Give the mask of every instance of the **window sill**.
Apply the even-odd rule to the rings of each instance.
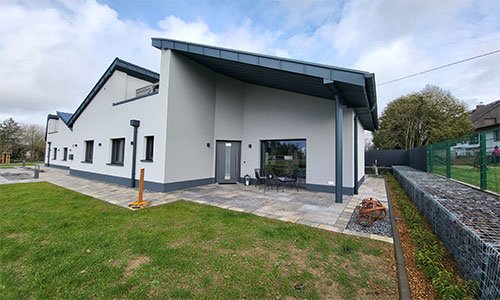
[[[90,164],[94,163],[91,161],[81,161],[81,163]]]
[[[140,160],[140,162],[152,163],[153,162],[152,158],[151,160],[143,159],[145,160]]]
[[[112,166],[119,166],[123,167],[125,165],[122,163],[108,163],[105,165]]]

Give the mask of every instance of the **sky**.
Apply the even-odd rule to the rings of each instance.
[[[160,51],[151,46],[151,37],[164,37],[356,69],[375,73],[377,84],[474,56],[500,49],[500,1],[444,0],[355,0],[343,1],[303,0],[249,1],[239,0],[195,1],[111,0],[89,1],[60,0],[42,0],[22,1],[0,0],[0,121],[10,117],[21,122],[45,125],[47,114],[57,111],[74,112],[116,56],[158,72],[160,64]],[[471,109],[481,102],[485,104],[500,99],[500,52],[437,71],[377,87],[379,116],[387,104],[398,97],[420,90],[428,84],[436,85],[449,91]]]

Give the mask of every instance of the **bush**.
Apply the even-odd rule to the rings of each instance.
[[[417,265],[432,282],[437,291],[438,295],[443,299],[473,299],[474,289],[473,283],[465,281],[457,274],[455,274],[453,269],[447,270],[443,264],[446,251],[445,247],[433,232],[430,226],[420,214],[417,207],[411,201],[394,177],[390,173],[387,177],[390,185],[393,190],[396,202],[402,213],[404,219],[408,225],[409,229],[409,234],[415,246],[415,259]]]

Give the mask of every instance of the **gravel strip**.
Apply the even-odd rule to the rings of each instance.
[[[347,229],[359,232],[378,235],[392,237],[392,228],[389,214],[388,210],[384,219],[380,219],[374,222],[371,227],[365,227],[358,224],[356,218],[358,214],[358,208],[356,208],[353,213],[349,222],[346,228]]]

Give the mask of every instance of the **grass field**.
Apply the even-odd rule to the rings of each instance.
[[[0,299],[142,299],[151,298],[174,299],[374,299],[397,299],[397,285],[391,244],[366,239],[356,238],[290,223],[285,223],[248,214],[182,201],[138,211],[130,211],[41,181],[41,183],[0,185],[0,287]]]
[[[22,163],[14,163],[10,164],[0,164],[0,169],[15,169],[13,168],[18,167],[22,166]],[[33,166],[37,164],[41,164],[44,162],[27,162],[26,161],[25,166]]]
[[[478,187],[480,186],[480,172],[479,168],[469,165],[455,165],[451,164],[451,178],[467,183],[471,184]],[[500,193],[500,166],[488,165],[487,174],[487,189],[495,192]],[[446,176],[446,165],[435,165],[433,168],[433,172],[441,175]]]

